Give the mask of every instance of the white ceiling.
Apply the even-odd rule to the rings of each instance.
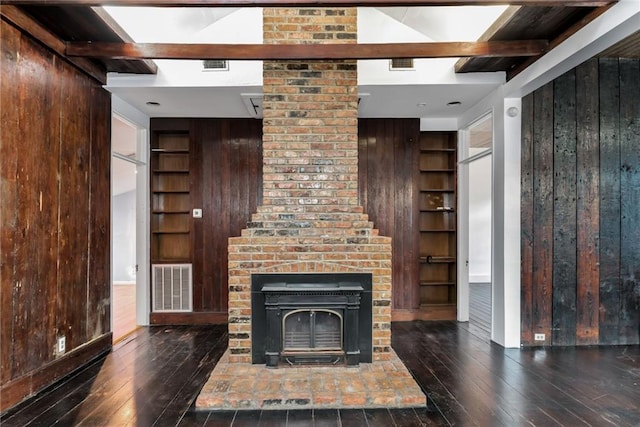
[[[504,74],[496,73],[489,76],[457,75],[453,72],[454,59],[422,59],[414,71],[389,72],[388,61],[359,61],[359,93],[363,94],[359,111],[360,117],[455,118],[485,97],[504,82]],[[151,117],[253,117],[253,112],[243,101],[243,94],[258,94],[262,92],[259,61],[232,61],[228,70],[206,74],[194,72],[193,67],[198,61],[181,61],[190,71],[181,74],[176,71],[178,61],[158,61],[160,70],[155,78],[115,75],[110,75],[107,89]],[[171,42],[261,43],[261,13],[255,9],[207,8],[105,8],[136,42]],[[359,42],[436,41],[454,41],[476,40],[506,7],[502,6],[484,7],[433,7],[359,8]],[[454,107],[447,105],[453,100],[461,103]],[[149,101],[157,102],[160,106],[148,106]]]

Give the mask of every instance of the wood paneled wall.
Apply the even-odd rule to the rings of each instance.
[[[572,70],[523,99],[522,198],[522,344],[529,345],[639,344],[640,337],[640,61],[631,59],[593,59]],[[534,333],[545,333],[546,341],[534,341]]]
[[[413,310],[418,308],[419,301],[418,252],[419,237],[418,228],[418,196],[417,185],[419,177],[419,148],[420,124],[418,119],[359,119],[359,193],[360,203],[382,235],[392,237],[392,281],[393,285],[392,306],[394,310]]]
[[[0,132],[1,201],[0,205],[1,229],[0,353],[1,411],[15,404],[111,347],[109,262],[110,232],[110,95],[100,85],[2,19],[1,26],[1,109]],[[61,336],[66,337],[66,353],[56,352],[56,341]]]
[[[192,208],[203,208],[203,219],[192,219],[193,309],[194,313],[180,314],[168,314],[154,313],[151,317],[152,323],[191,323],[212,322],[223,323],[227,321],[228,284],[228,238],[240,235],[242,229],[246,227],[262,198],[262,121],[254,119],[176,119],[158,118],[151,121],[152,132],[167,131],[184,131],[190,134],[190,193]]]

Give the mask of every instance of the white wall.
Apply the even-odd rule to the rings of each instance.
[[[121,282],[135,282],[136,278],[135,266],[136,264],[136,191],[132,190],[112,197],[112,225],[113,229],[112,233],[112,280],[114,283]],[[124,162],[123,160],[113,159],[114,162]]]
[[[486,283],[491,282],[491,161],[491,154],[469,163],[469,233],[469,283]]]

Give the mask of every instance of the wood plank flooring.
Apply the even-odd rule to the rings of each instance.
[[[113,320],[113,342],[116,342],[131,332],[137,327],[136,322],[136,284],[119,284],[114,283],[112,286],[112,300],[113,308],[112,312]]]
[[[113,347],[113,352],[87,366],[35,398],[2,415],[1,426],[253,426],[506,426],[640,426],[640,346],[566,348],[504,349],[481,338],[456,322],[395,322],[392,326],[393,347],[430,398],[427,408],[398,410],[332,410],[200,412],[192,410],[192,403],[227,344],[226,325],[159,327],[140,328]]]
[[[491,283],[469,283],[469,322],[466,324],[460,324],[460,327],[465,328],[471,333],[480,339],[490,342],[491,336]]]

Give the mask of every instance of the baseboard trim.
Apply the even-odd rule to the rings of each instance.
[[[411,310],[398,309],[392,310],[392,322],[423,320],[456,320],[457,316],[456,305],[446,305],[440,306],[434,305],[434,306]]]
[[[224,324],[228,323],[228,312],[192,312],[190,313],[150,313],[150,324],[155,325],[191,325],[214,324]]]
[[[0,386],[0,413],[4,413],[9,409],[35,395],[78,369],[83,367],[89,362],[98,357],[111,350],[112,346],[112,333],[110,332],[85,344],[25,375]]]

